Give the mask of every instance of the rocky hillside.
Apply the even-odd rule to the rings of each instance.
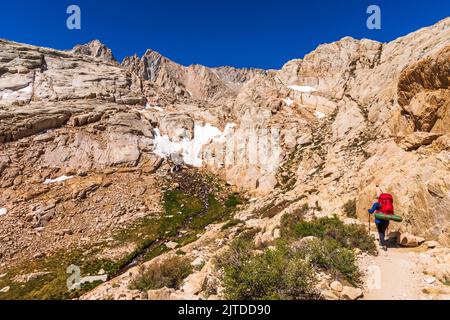
[[[390,232],[403,234],[403,245],[437,242],[432,246],[450,246],[450,34],[450,18],[388,43],[348,38],[322,45],[302,59],[288,61],[281,70],[238,69],[230,67],[210,68],[200,65],[182,66],[150,49],[141,57],[128,57],[119,65],[110,49],[98,41],[61,51],[0,40],[0,298],[87,298],[91,299],[174,298],[256,298],[252,296],[229,296],[230,280],[243,275],[220,264],[226,258],[262,265],[250,253],[260,252],[265,260],[268,248],[275,248],[281,265],[311,281],[300,284],[286,277],[282,298],[358,298],[363,294],[355,272],[348,273],[349,266],[314,264],[306,267],[302,261],[316,252],[342,252],[354,264],[375,252],[368,240],[355,243],[349,233],[365,239],[360,233],[367,221],[367,210],[380,190],[394,194],[396,211],[405,221],[391,226]],[[65,268],[72,264],[79,265],[83,274],[108,274],[110,281],[92,290],[98,283],[86,284],[76,291],[67,292]],[[154,273],[165,264],[184,265],[178,259],[188,261],[185,274],[172,284],[153,285],[139,278]],[[435,263],[434,275],[444,287],[450,280],[449,253],[443,249]],[[303,233],[317,220],[342,232],[342,237],[325,233]],[[280,248],[278,238],[289,244],[289,249]],[[299,265],[283,264],[286,257]],[[303,290],[288,291],[297,285]]]

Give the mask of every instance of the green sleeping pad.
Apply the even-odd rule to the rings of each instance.
[[[397,215],[387,215],[380,213],[376,213],[375,216],[376,219],[383,220],[391,220],[397,222],[402,222],[402,217]]]

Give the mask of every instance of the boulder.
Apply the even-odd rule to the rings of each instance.
[[[399,242],[402,246],[409,247],[416,247],[418,246],[425,241],[425,239],[420,237],[415,236],[409,233],[402,233],[400,236]]]
[[[147,299],[150,300],[170,300],[170,296],[174,293],[175,293],[175,289],[165,287],[160,289],[155,290],[151,290],[147,291]]]
[[[342,292],[343,288],[343,284],[342,286],[341,282],[337,281],[333,281],[330,285],[330,287],[333,291],[338,292]]]
[[[339,300],[339,297],[331,290],[325,290],[321,292],[321,296],[326,300]]]
[[[202,272],[198,272],[190,275],[186,278],[183,285],[181,289],[181,291],[187,294],[194,295],[198,294],[199,293],[203,290],[203,286],[205,281],[205,274]]]
[[[178,245],[178,243],[172,241],[168,241],[170,242],[165,243],[165,246],[170,249],[175,249]]]
[[[362,297],[363,297],[363,292],[361,289],[357,288],[350,287],[348,286],[344,286],[341,293],[341,297],[346,300],[356,300]]]
[[[431,276],[433,276],[443,283],[446,283],[450,281],[450,264],[439,264],[435,265],[432,265],[426,268],[425,273]]]
[[[407,136],[402,140],[401,145],[405,150],[409,150],[408,151],[417,149],[422,146],[427,145],[429,145],[435,140],[441,136],[441,134],[438,134],[426,132],[415,132]]]
[[[268,174],[259,178],[257,182],[257,191],[263,194],[266,194],[274,190],[278,183],[278,181],[275,175],[276,174]]]
[[[196,268],[200,267],[204,265],[205,261],[203,258],[199,257],[195,259],[191,264],[194,268]]]
[[[436,278],[432,276],[427,276],[424,278],[424,282],[430,285],[436,282]]]
[[[440,246],[439,243],[440,242],[434,241],[425,241],[422,245],[428,249],[433,249]]]
[[[7,286],[5,287],[1,289],[0,288],[0,293],[6,293],[11,289],[9,288],[11,287]]]
[[[184,138],[193,139],[194,137],[194,122],[192,118],[185,114],[179,113],[169,113],[161,119],[160,126],[160,130],[162,135],[167,135],[171,139],[176,142],[183,140]]]

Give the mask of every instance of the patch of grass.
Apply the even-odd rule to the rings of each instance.
[[[377,252],[373,237],[368,233],[364,226],[353,224],[346,225],[336,216],[330,218],[326,217],[313,220],[309,222],[304,220],[299,222],[294,225],[292,230],[296,237],[301,238],[309,236],[314,236],[326,240],[334,240],[341,246],[348,249],[358,248],[363,251],[373,254]]]
[[[227,299],[236,300],[297,300],[318,298],[314,288],[316,281],[313,270],[308,262],[301,257],[284,246],[277,246],[277,249],[267,249],[260,254],[241,251],[240,259],[230,260],[224,269],[224,277],[223,282],[225,290],[225,295]]]
[[[224,203],[227,208],[235,208],[239,205],[242,204],[242,200],[240,199],[239,194],[235,193],[231,193],[225,201],[225,203]]]
[[[153,264],[147,268],[143,267],[139,270],[139,274],[132,280],[129,286],[130,289],[144,291],[166,287],[170,288],[179,289],[180,286],[185,278],[192,273],[192,267],[189,260],[183,257],[175,256],[177,257],[170,258],[159,264]]]
[[[166,217],[161,222],[159,234],[160,237],[167,237],[176,236],[178,229],[185,224],[187,219],[191,219],[200,214],[204,211],[204,206],[202,201],[198,197],[187,194],[179,190],[174,190],[172,191],[167,191],[164,195],[164,205]]]
[[[182,251],[184,250],[178,249],[176,252],[176,254],[182,256],[186,255],[186,252]]]
[[[208,208],[206,213],[194,216],[191,221],[190,225],[192,229],[199,230],[204,229],[208,225],[216,221],[220,221],[220,220],[224,219],[227,212],[223,205],[211,194],[208,197]]]
[[[352,218],[356,218],[357,217],[356,212],[356,201],[357,200],[353,200],[355,199],[347,201],[344,205],[344,211],[347,216],[348,217]]]
[[[106,259],[97,259],[93,257],[99,250],[85,251],[78,249],[72,251],[68,250],[59,252],[51,256],[42,259],[26,261],[28,262],[22,265],[18,265],[11,269],[7,270],[7,275],[0,279],[0,287],[10,286],[10,290],[6,293],[2,293],[0,298],[6,300],[48,300],[71,299],[78,297],[100,283],[87,284],[82,284],[80,289],[74,290],[69,292],[66,284],[67,278],[71,275],[66,273],[67,267],[72,264],[79,266],[81,270],[81,276],[92,275],[96,275],[102,269],[109,275],[113,275],[117,267],[118,262],[114,262]],[[30,281],[26,283],[17,283],[12,279],[17,275],[23,275],[41,271],[50,272],[50,274],[44,276]]]

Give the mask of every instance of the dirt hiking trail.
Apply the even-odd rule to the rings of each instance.
[[[359,262],[364,275],[364,295],[363,300],[416,300],[431,299],[421,291],[428,285],[424,280],[425,275],[422,272],[419,261],[421,253],[427,250],[420,248],[405,248],[390,242],[387,251],[378,246],[378,240],[377,243],[379,256],[366,256],[362,259]],[[373,232],[374,236],[378,239],[378,235]]]

